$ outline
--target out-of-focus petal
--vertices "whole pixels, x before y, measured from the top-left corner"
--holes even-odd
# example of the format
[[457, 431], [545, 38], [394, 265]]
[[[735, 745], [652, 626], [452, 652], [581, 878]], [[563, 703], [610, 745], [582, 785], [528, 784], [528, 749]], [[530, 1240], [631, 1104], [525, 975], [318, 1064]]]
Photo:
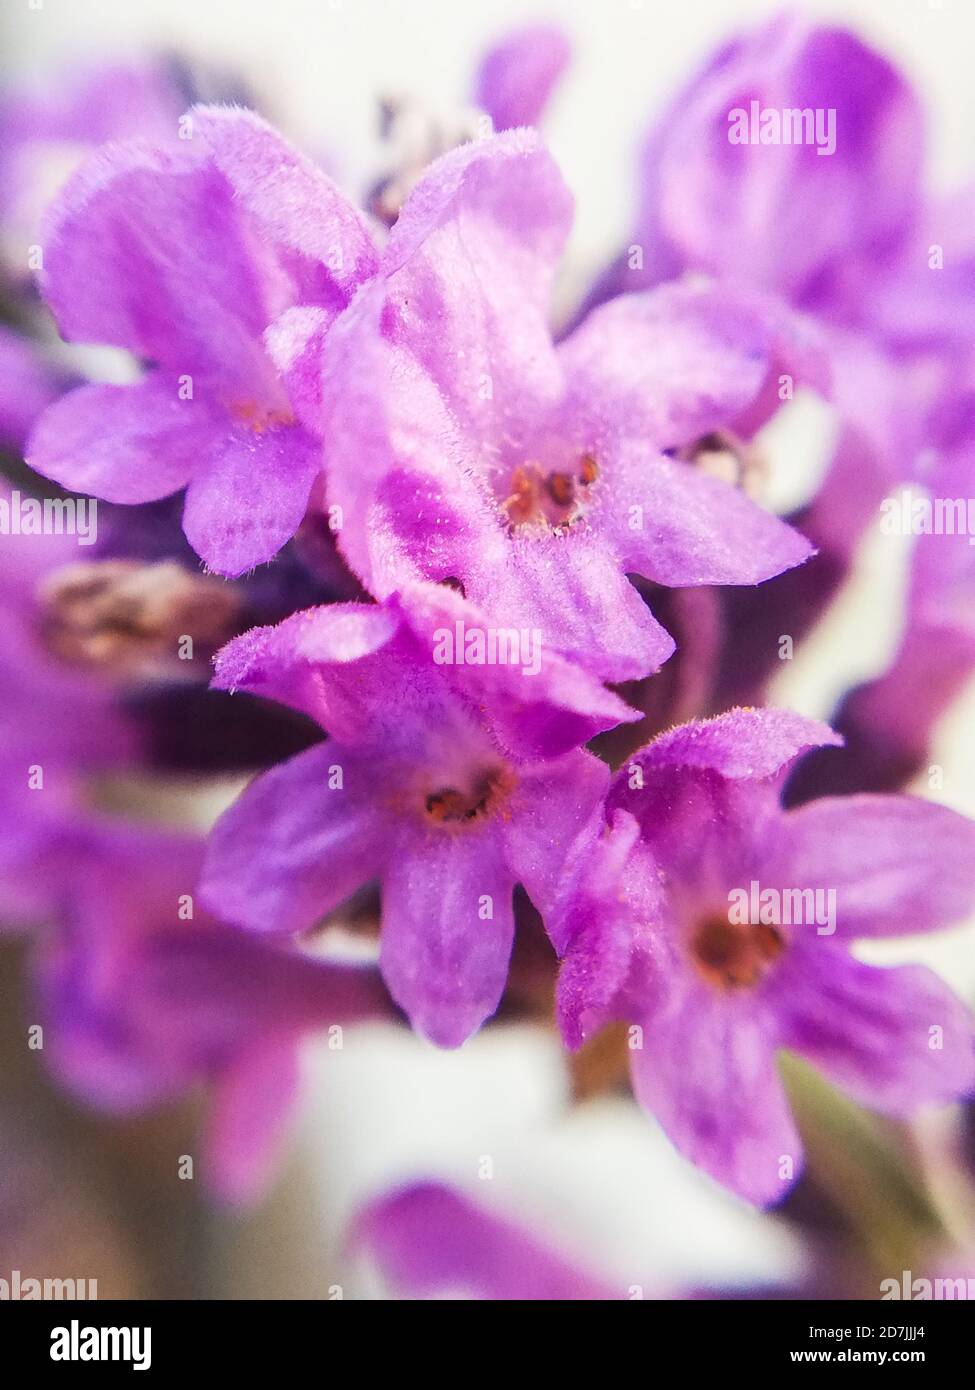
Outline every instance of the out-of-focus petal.
[[553, 93], [571, 58], [571, 45], [565, 33], [555, 25], [531, 24], [507, 34], [485, 53], [477, 73], [474, 96], [475, 104], [491, 116], [496, 131], [539, 124]]
[[286, 1035], [269, 1041], [262, 1038], [232, 1061], [216, 1082], [207, 1118], [203, 1142], [203, 1176], [210, 1190], [231, 1203], [252, 1201], [268, 1183], [269, 1177], [279, 1159], [286, 1129], [297, 1100], [300, 1081], [296, 1040]]
[[[648, 210], [687, 265], [755, 283], [813, 307], [836, 297], [862, 264], [895, 255], [911, 225], [918, 197], [923, 134], [919, 104], [906, 82], [887, 61], [852, 33], [785, 14], [727, 46], [669, 114], [664, 135], [650, 145], [656, 201]], [[761, 141], [761, 112], [819, 112], [820, 127], [796, 143]], [[753, 106], [759, 112], [757, 141], [732, 144], [732, 113], [743, 112], [751, 127]]]
[[783, 1044], [799, 1052], [858, 1101], [886, 1113], [903, 1114], [923, 1105], [953, 1102], [975, 1091], [975, 1031], [970, 1013], [936, 974], [921, 966], [906, 966], [878, 969], [855, 960], [840, 946], [817, 941], [788, 960], [780, 986]]
[[383, 1278], [399, 1298], [464, 1298], [494, 1301], [593, 1301], [623, 1298], [625, 1294], [587, 1273], [525, 1229], [478, 1206], [458, 1192], [432, 1181], [412, 1184], [370, 1203], [357, 1214], [352, 1233], [354, 1249], [367, 1252], [378, 1265]]

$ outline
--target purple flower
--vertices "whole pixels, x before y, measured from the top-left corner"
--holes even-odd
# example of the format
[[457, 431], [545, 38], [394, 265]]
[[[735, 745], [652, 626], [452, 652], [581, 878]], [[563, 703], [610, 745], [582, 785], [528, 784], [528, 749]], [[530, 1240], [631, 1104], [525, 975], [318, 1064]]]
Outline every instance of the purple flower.
[[588, 1272], [532, 1232], [484, 1208], [449, 1187], [433, 1181], [418, 1182], [378, 1198], [363, 1208], [354, 1220], [351, 1236], [353, 1250], [371, 1257], [393, 1297], [411, 1299], [459, 1298], [492, 1301], [601, 1301], [627, 1298], [627, 1292]]
[[701, 272], [773, 297], [815, 322], [831, 367], [827, 392], [842, 423], [835, 457], [819, 494], [792, 521], [820, 552], [811, 563], [762, 595], [728, 594], [728, 661], [718, 680], [718, 706], [761, 699], [783, 631], [798, 639], [812, 626], [849, 571], [855, 549], [886, 490], [913, 474], [917, 455], [930, 442], [931, 415], [957, 399], [959, 355], [968, 373], [975, 313], [975, 243], [971, 237], [973, 189], [932, 200], [923, 184], [924, 124], [920, 101], [903, 75], [884, 57], [851, 32], [787, 12], [723, 44], [682, 88], [646, 137], [639, 170], [640, 209], [629, 246], [596, 287], [589, 302]]
[[39, 948], [33, 972], [45, 1027], [45, 1057], [62, 1085], [85, 1102], [122, 1115], [177, 1098], [201, 1082], [209, 1085], [211, 1100], [197, 1173], [211, 1190], [234, 1201], [254, 1197], [267, 1180], [299, 1089], [298, 1046], [306, 1034], [335, 1028], [384, 1011], [384, 994], [374, 970], [308, 958], [220, 926], [195, 909], [193, 896], [202, 856], [202, 842], [192, 837], [91, 820], [77, 829], [71, 854], [60, 863], [61, 917], [56, 931]]
[[591, 677], [537, 645], [537, 634], [512, 635], [521, 652], [513, 665], [489, 645], [502, 639], [486, 618], [458, 595], [427, 585], [380, 607], [342, 603], [297, 614], [274, 628], [254, 629], [219, 653], [215, 686], [266, 695], [310, 714], [332, 737], [258, 778], [215, 825], [201, 887], [210, 910], [234, 923], [263, 932], [301, 932], [376, 877], [383, 889], [380, 967], [391, 993], [419, 1030], [443, 1046], [458, 1046], [496, 1009], [504, 987], [513, 934], [512, 891], [520, 881], [542, 914], [553, 900], [567, 849], [594, 817], [609, 778], [605, 766], [578, 746], [600, 730], [637, 715]]
[[[641, 210], [635, 242], [643, 248], [643, 265], [622, 274], [627, 283], [657, 283], [691, 267], [776, 293], [801, 309], [839, 321], [855, 319], [864, 282], [874, 283], [896, 264], [911, 235], [920, 203], [923, 142], [921, 107], [909, 85], [890, 63], [848, 30], [814, 24], [792, 13], [783, 14], [723, 45], [678, 95], [646, 140], [641, 166]], [[794, 131], [789, 121], [796, 110], [811, 112]]]
[[630, 1019], [634, 1092], [689, 1160], [750, 1201], [764, 1205], [782, 1197], [801, 1166], [802, 1150], [776, 1069], [776, 1052], [785, 1047], [802, 1055], [861, 1103], [898, 1116], [926, 1103], [951, 1101], [975, 1089], [975, 1046], [969, 1013], [935, 975], [919, 966], [873, 969], [848, 950], [851, 939], [927, 931], [962, 919], [975, 902], [975, 826], [943, 807], [907, 797], [863, 796], [823, 800], [783, 814], [778, 793], [790, 764], [804, 749], [837, 740], [825, 726], [783, 711], [736, 710], [709, 722], [685, 725], [661, 736], [618, 772], [606, 803], [611, 825], [594, 856], [580, 858], [552, 934], [564, 955], [558, 1007], [565, 1038], [574, 1047], [611, 1017]]
[[437, 162], [411, 196], [389, 236], [378, 281], [364, 290], [330, 332], [324, 370], [328, 502], [341, 518], [339, 541], [352, 568], [378, 598], [416, 577], [460, 583], [468, 597], [508, 626], [540, 626], [547, 644], [614, 681], [643, 675], [659, 667], [673, 647], [625, 576], [630, 572], [669, 586], [756, 583], [805, 560], [811, 549], [801, 537], [732, 488], [665, 452], [692, 445], [710, 430], [764, 407], [780, 328], [735, 296], [685, 285], [624, 297], [597, 310], [560, 347], [553, 344], [547, 318], [552, 280], [571, 220], [571, 198], [554, 163], [533, 132], [513, 131], [454, 151]]
[[271, 558], [300, 525], [320, 462], [317, 381], [307, 356], [360, 282], [376, 268], [376, 254], [366, 223], [328, 178], [250, 112], [203, 107], [188, 114], [188, 139], [161, 146], [135, 142], [107, 147], [76, 173], [50, 209], [43, 230], [45, 295], [65, 339], [124, 347], [153, 365], [138, 385], [87, 385], [57, 402], [40, 420], [27, 451], [32, 467], [68, 487], [119, 503], [146, 503], [187, 487], [183, 526], [190, 543], [211, 569], [233, 577]]

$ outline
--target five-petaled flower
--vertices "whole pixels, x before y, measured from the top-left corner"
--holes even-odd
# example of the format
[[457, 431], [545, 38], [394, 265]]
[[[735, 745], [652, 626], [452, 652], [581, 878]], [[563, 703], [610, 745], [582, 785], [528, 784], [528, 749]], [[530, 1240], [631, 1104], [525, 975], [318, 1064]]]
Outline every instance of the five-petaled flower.
[[[739, 709], [711, 721], [681, 726], [657, 738], [618, 773], [606, 801], [609, 824], [596, 852], [579, 855], [561, 908], [549, 922], [563, 957], [558, 1010], [566, 1041], [575, 1047], [611, 1017], [633, 1021], [631, 1068], [636, 1095], [687, 1157], [745, 1198], [763, 1205], [781, 1198], [801, 1169], [802, 1151], [775, 1064], [779, 1048], [796, 1051], [864, 1104], [891, 1114], [906, 1114], [922, 1104], [951, 1101], [975, 1090], [975, 1033], [967, 1009], [933, 973], [916, 965], [882, 969], [863, 964], [848, 950], [851, 940], [928, 931], [963, 919], [975, 900], [975, 825], [947, 808], [906, 796], [829, 797], [783, 813], [779, 793], [790, 764], [806, 749], [839, 740], [827, 727], [786, 711]], [[754, 882], [780, 891], [835, 892], [836, 936], [821, 934], [815, 922], [739, 921], [728, 896]]]
[[256, 629], [231, 642], [217, 657], [216, 687], [266, 695], [305, 712], [327, 729], [332, 738], [257, 778], [218, 822], [211, 837], [201, 890], [210, 909], [232, 922], [263, 932], [305, 932], [361, 886], [379, 878], [383, 897], [380, 966], [391, 993], [418, 1029], [443, 1046], [459, 1045], [496, 1009], [505, 984], [514, 928], [513, 889], [520, 882], [543, 916], [555, 898], [567, 850], [594, 823], [609, 778], [605, 765], [581, 747], [595, 732], [637, 715], [593, 678], [555, 654], [543, 654], [540, 672], [529, 677], [516, 665], [437, 664], [435, 633], [463, 621], [468, 631], [485, 620], [460, 596], [438, 586], [417, 586], [381, 606], [338, 604], [302, 612], [273, 628]]

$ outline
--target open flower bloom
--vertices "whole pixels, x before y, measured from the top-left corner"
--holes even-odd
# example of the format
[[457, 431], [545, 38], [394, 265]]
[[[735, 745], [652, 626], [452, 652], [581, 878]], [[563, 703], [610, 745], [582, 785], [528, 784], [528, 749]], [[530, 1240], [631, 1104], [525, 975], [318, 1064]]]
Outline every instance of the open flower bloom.
[[[702, 292], [671, 291], [602, 309], [556, 353], [546, 322], [552, 274], [569, 226], [571, 199], [554, 164], [533, 134], [520, 130], [463, 147], [439, 159], [412, 193], [380, 258], [364, 220], [327, 178], [250, 113], [199, 108], [189, 116], [191, 137], [174, 149], [136, 143], [106, 148], [74, 175], [44, 225], [44, 293], [66, 338], [123, 346], [155, 365], [137, 386], [88, 386], [69, 395], [44, 414], [28, 447], [32, 467], [66, 485], [117, 502], [147, 502], [188, 485], [183, 527], [195, 549], [213, 569], [234, 576], [272, 556], [300, 523], [323, 458], [334, 475], [328, 501], [342, 510], [344, 551], [363, 582], [381, 597], [410, 575], [461, 581], [477, 600], [516, 622], [533, 602], [560, 647], [573, 654], [592, 647], [609, 677], [644, 674], [660, 665], [672, 646], [625, 580], [628, 569], [668, 584], [756, 582], [804, 560], [810, 549], [801, 538], [730, 489], [661, 453], [688, 444], [746, 408], [769, 376], [770, 346], [762, 317]], [[355, 290], [371, 279], [339, 336], [335, 331]]]
[[264, 694], [309, 714], [333, 737], [256, 779], [213, 830], [201, 888], [209, 908], [228, 921], [265, 933], [307, 931], [362, 885], [379, 878], [383, 891], [380, 967], [391, 992], [419, 1030], [441, 1045], [458, 1046], [496, 1009], [505, 983], [513, 933], [512, 892], [519, 881], [543, 915], [554, 898], [567, 849], [594, 819], [609, 778], [605, 765], [579, 747], [598, 731], [636, 715], [591, 677], [531, 642], [517, 665], [490, 648], [501, 636], [470, 604], [439, 586], [423, 586], [382, 606], [339, 604], [299, 613], [274, 628], [255, 629], [230, 643], [217, 657], [216, 687]]
[[564, 956], [558, 1009], [565, 1038], [574, 1047], [612, 1017], [633, 1021], [631, 1067], [635, 1093], [688, 1159], [749, 1201], [765, 1205], [782, 1197], [801, 1168], [802, 1150], [775, 1065], [778, 1049], [793, 1049], [864, 1105], [895, 1115], [962, 1097], [975, 1088], [975, 1045], [969, 1013], [937, 976], [922, 967], [873, 968], [857, 960], [848, 947], [852, 939], [922, 932], [956, 922], [975, 905], [975, 825], [946, 808], [908, 797], [862, 796], [821, 800], [784, 814], [779, 803], [780, 784], [792, 760], [805, 749], [837, 739], [827, 727], [783, 711], [736, 710], [709, 722], [685, 725], [660, 736], [618, 773], [606, 802], [611, 825], [595, 855], [579, 860], [553, 933]]
[[277, 1157], [299, 1087], [299, 1043], [307, 1034], [332, 1030], [389, 1010], [376, 970], [311, 958], [220, 925], [195, 908], [193, 897], [202, 857], [202, 841], [191, 836], [91, 820], [77, 827], [70, 856], [61, 866], [60, 921], [39, 945], [33, 972], [46, 1033], [44, 1055], [61, 1084], [87, 1103], [122, 1115], [178, 1098], [202, 1083], [210, 1088], [210, 1103], [198, 1175], [213, 1192], [230, 1199], [246, 1199], [260, 1191]]
[[571, 220], [571, 198], [557, 167], [533, 131], [516, 130], [456, 149], [435, 163], [406, 203], [384, 249], [380, 276], [362, 291], [330, 331], [324, 359], [323, 392], [327, 492], [344, 555], [371, 593], [381, 598], [415, 578], [453, 581], [503, 625], [540, 627], [546, 644], [613, 681], [645, 675], [659, 667], [673, 646], [627, 579], [630, 572], [668, 586], [757, 583], [805, 560], [811, 549], [803, 538], [731, 487], [665, 451], [683, 449], [764, 402], [778, 342], [769, 320], [742, 299], [703, 287], [677, 286], [621, 298], [595, 312], [558, 347], [548, 325], [550, 290]]
[[628, 1293], [580, 1267], [533, 1232], [477, 1204], [458, 1191], [437, 1181], [417, 1182], [377, 1198], [360, 1209], [352, 1225], [350, 1244], [355, 1252], [370, 1257], [392, 1297], [411, 1299], [462, 1299], [496, 1301], [597, 1301], [625, 1299]]
[[[321, 459], [314, 411], [294, 362], [310, 339], [316, 341], [362, 279], [375, 268], [376, 253], [365, 221], [326, 176], [249, 111], [202, 107], [186, 117], [189, 138], [163, 146], [137, 141], [107, 146], [79, 168], [50, 208], [42, 230], [44, 295], [66, 340], [123, 347], [152, 365], [137, 385], [87, 385], [60, 399], [40, 420], [27, 449], [30, 465], [67, 487], [118, 503], [147, 503], [187, 487], [183, 529], [208, 567], [232, 577], [272, 558], [300, 525]], [[284, 311], [299, 306], [302, 312], [267, 345], [264, 334]], [[272, 352], [287, 353], [291, 372], [279, 373]]]

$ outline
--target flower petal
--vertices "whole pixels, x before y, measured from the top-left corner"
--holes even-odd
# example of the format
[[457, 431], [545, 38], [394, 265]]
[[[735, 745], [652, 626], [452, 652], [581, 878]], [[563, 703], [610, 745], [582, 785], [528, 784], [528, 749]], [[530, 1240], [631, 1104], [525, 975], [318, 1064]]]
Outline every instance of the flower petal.
[[975, 1030], [970, 1012], [932, 971], [916, 965], [879, 969], [856, 961], [841, 945], [817, 941], [785, 957], [783, 977], [777, 986], [784, 1044], [799, 1052], [858, 1101], [886, 1113], [907, 1114], [923, 1104], [947, 1104], [975, 1091]]
[[780, 772], [800, 753], [808, 748], [840, 743], [840, 739], [827, 725], [787, 710], [738, 708], [710, 720], [688, 723], [659, 736], [633, 759], [647, 772], [666, 767], [711, 769], [725, 778], [746, 779], [766, 778]]
[[194, 549], [209, 568], [232, 579], [272, 559], [297, 530], [305, 514], [311, 489], [321, 468], [320, 445], [314, 437], [298, 426], [272, 426], [264, 433], [242, 427], [232, 429], [194, 473], [187, 495], [183, 519], [184, 532]]
[[467, 833], [463, 830], [404, 838], [390, 858], [382, 880], [383, 909], [380, 966], [391, 995], [408, 1015], [414, 1027], [443, 1048], [462, 1044], [498, 1007], [505, 985], [514, 932], [512, 901], [514, 878], [504, 859], [500, 837], [492, 831]]
[[919, 798], [904, 796], [859, 795], [818, 799], [786, 816], [787, 841], [778, 873], [791, 885], [836, 892], [836, 931], [844, 938], [903, 935], [929, 931], [959, 922], [975, 910], [975, 823], [949, 809]]
[[53, 403], [38, 420], [27, 447], [27, 461], [34, 470], [74, 491], [117, 503], [134, 504], [157, 500], [183, 488], [193, 475], [199, 462], [218, 444], [225, 426], [203, 401], [181, 399], [175, 379], [156, 371], [131, 386], [91, 385], [78, 388]]
[[20, 453], [35, 423], [48, 406], [76, 382], [64, 371], [57, 368], [36, 343], [0, 325], [0, 448]]
[[[376, 768], [331, 743], [313, 747], [256, 778], [217, 822], [209, 838], [200, 889], [201, 899], [217, 915], [234, 924], [259, 932], [297, 933], [306, 930], [375, 876], [385, 857], [387, 830], [377, 809]], [[341, 786], [334, 771], [341, 768]]]
[[287, 310], [269, 326], [264, 335], [265, 347], [284, 384], [290, 403], [303, 426], [312, 434], [320, 434], [322, 427], [322, 356], [326, 335], [335, 315], [316, 305], [298, 305]]
[[229, 1202], [253, 1201], [265, 1187], [280, 1156], [286, 1130], [298, 1097], [300, 1079], [296, 1038], [286, 1035], [270, 1040], [261, 1038], [235, 1058], [217, 1079], [203, 1135], [203, 1175], [212, 1191]]
[[371, 1202], [356, 1215], [353, 1238], [355, 1248], [366, 1250], [378, 1265], [392, 1292], [399, 1298], [467, 1298], [491, 1301], [592, 1301], [624, 1298], [624, 1290], [600, 1282], [527, 1230], [480, 1207], [459, 1192], [433, 1181], [414, 1183]]
[[[585, 743], [598, 732], [639, 717], [596, 678], [545, 647], [543, 631], [536, 627], [513, 628], [499, 625], [499, 613], [482, 611], [440, 585], [411, 585], [394, 604], [418, 638], [418, 657], [428, 658], [444, 681], [484, 716], [509, 754], [523, 760], [555, 757]], [[470, 649], [471, 639], [481, 640], [481, 657]], [[487, 642], [493, 639], [496, 649], [493, 654]]]
[[[385, 650], [401, 626], [401, 616], [389, 608], [357, 603], [337, 603], [304, 610], [273, 626], [254, 628], [228, 643], [215, 657], [214, 689], [244, 690], [273, 699], [309, 715], [346, 743], [355, 739], [361, 732], [363, 702], [371, 703], [389, 690], [391, 663], [370, 664], [373, 683], [365, 689], [363, 661]], [[326, 683], [322, 668], [333, 668]], [[381, 684], [384, 664], [386, 685]]]
[[[557, 949], [563, 956], [557, 991], [557, 1017], [566, 1046], [576, 1048], [622, 1011], [623, 995], [642, 929], [660, 939], [660, 922], [664, 906], [659, 875], [654, 864], [642, 875], [640, 869], [647, 866], [647, 856], [636, 849], [640, 827], [626, 812], [616, 811], [609, 828], [590, 849], [582, 840], [583, 853], [571, 853], [564, 894], [557, 911], [546, 918], [546, 925]], [[631, 856], [641, 861], [630, 866]]]
[[638, 445], [623, 444], [617, 454], [608, 460], [606, 485], [597, 509], [592, 512], [592, 525], [613, 544], [624, 569], [670, 587], [710, 584], [758, 584], [802, 563], [813, 554], [813, 547], [802, 535], [748, 498], [742, 491], [695, 468], [693, 464], [668, 458]]
[[714, 720], [685, 725], [664, 734], [629, 759], [617, 773], [607, 803], [610, 809], [623, 808], [639, 821], [643, 839], [693, 913], [727, 911], [728, 891], [777, 874], [783, 838], [789, 844], [780, 805], [781, 785], [794, 758], [805, 749], [837, 738], [827, 727], [784, 710], [735, 710]]
[[599, 535], [588, 529], [572, 530], [566, 535], [554, 533], [510, 540], [504, 565], [489, 567], [478, 556], [461, 570], [467, 596], [505, 625], [539, 630], [543, 645], [606, 680], [617, 682], [653, 674], [672, 655], [675, 645], [627, 577], [612, 547]]
[[332, 298], [346, 303], [360, 283], [377, 271], [379, 258], [366, 220], [326, 174], [291, 146], [254, 112], [238, 109], [198, 105], [190, 113], [194, 138], [200, 137], [232, 189], [235, 200], [255, 218], [265, 236], [276, 245], [293, 253], [304, 262], [300, 298], [329, 303]]
[[715, 288], [678, 284], [643, 293], [626, 294], [592, 311], [558, 350], [568, 384], [571, 407], [583, 419], [595, 453], [623, 436], [657, 446], [659, 450], [691, 442], [737, 417], [754, 400], [769, 368], [772, 342], [763, 317], [749, 308], [746, 301]]
[[534, 132], [520, 129], [459, 147], [435, 162], [411, 194], [392, 230], [382, 261], [387, 284], [384, 329], [390, 340], [407, 348], [436, 383], [450, 411], [466, 431], [485, 442], [502, 437], [501, 422], [523, 420], [537, 400], [554, 398], [562, 383], [548, 324], [549, 301], [556, 267], [570, 227], [573, 200], [556, 165]]
[[555, 25], [532, 23], [507, 34], [484, 55], [478, 70], [475, 86], [475, 104], [490, 115], [496, 131], [538, 124], [571, 57], [571, 44], [563, 31]]
[[570, 856], [585, 854], [585, 847], [595, 845], [602, 825], [602, 803], [609, 781], [608, 769], [598, 758], [580, 749], [523, 773], [513, 793], [503, 833], [508, 863], [546, 922], [562, 887]]
[[245, 229], [228, 183], [207, 158], [203, 143], [190, 141], [169, 148], [134, 141], [106, 146], [85, 163], [67, 183], [47, 213], [41, 236], [46, 255], [41, 287], [65, 339], [124, 347], [139, 356], [169, 367], [176, 374], [220, 371], [225, 379], [248, 378], [257, 370], [252, 345], [271, 318], [273, 269], [268, 251], [261, 258]]
[[[654, 203], [647, 208], [650, 224], [657, 223], [688, 265], [773, 288], [794, 302], [829, 298], [833, 277], [856, 279], [857, 268], [887, 255], [911, 226], [919, 190], [923, 127], [918, 101], [901, 74], [856, 36], [835, 26], [815, 25], [795, 15], [782, 15], [725, 46], [675, 105], [661, 136], [649, 147]], [[792, 111], [817, 112], [817, 137], [763, 144], [755, 113], [771, 111], [781, 120]], [[734, 141], [739, 111], [745, 119], [747, 141]], [[833, 123], [834, 150], [829, 151], [829, 118]], [[656, 234], [649, 226], [644, 238], [652, 244]]]
[[454, 419], [437, 384], [407, 348], [390, 342], [381, 328], [385, 288], [380, 283], [365, 290], [329, 331], [329, 349], [323, 365], [324, 433], [328, 503], [340, 509], [339, 545], [351, 568], [374, 595], [382, 599], [409, 578], [452, 578], [483, 554], [485, 566], [499, 563], [504, 553], [504, 537], [493, 498], [478, 474], [477, 442]]
[[631, 1059], [635, 1095], [642, 1106], [657, 1118], [675, 1146], [690, 1161], [749, 1202], [763, 1207], [784, 1197], [802, 1165], [802, 1148], [776, 1067], [775, 1044], [766, 1019], [745, 1010], [728, 1009], [726, 1000], [695, 989], [671, 1001], [669, 1008], [645, 1019], [641, 1049], [632, 1050]]

